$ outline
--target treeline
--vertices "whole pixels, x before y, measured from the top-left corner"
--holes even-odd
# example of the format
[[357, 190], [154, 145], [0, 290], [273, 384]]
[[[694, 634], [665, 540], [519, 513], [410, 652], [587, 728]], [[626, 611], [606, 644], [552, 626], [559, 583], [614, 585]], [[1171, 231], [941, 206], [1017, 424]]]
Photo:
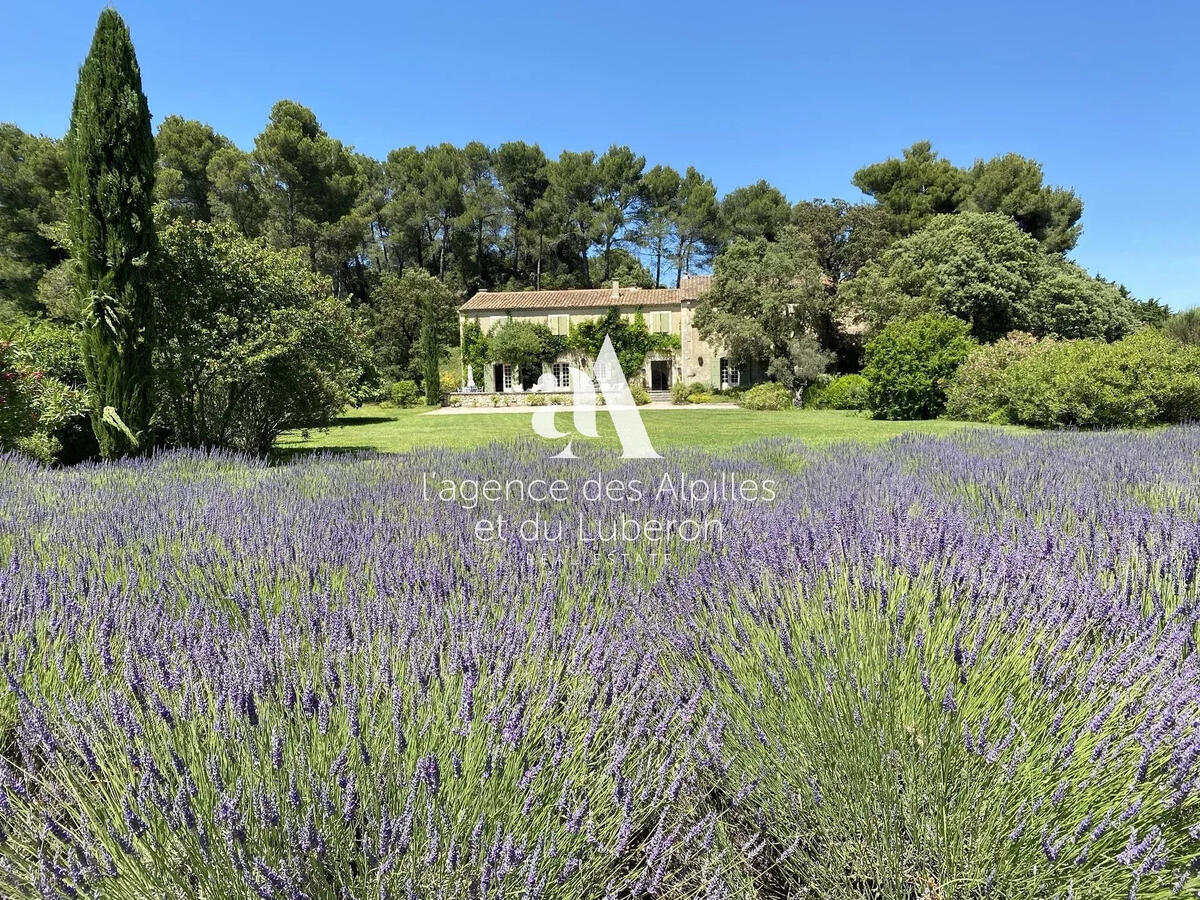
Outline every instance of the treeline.
[[[357, 191], [351, 172], [339, 171], [329, 143], [317, 145], [284, 126], [262, 144], [279, 148], [291, 169], [276, 171], [277, 188], [287, 178], [291, 199], [266, 198], [261, 219], [232, 224], [204, 222], [200, 217], [246, 213], [239, 197], [204, 194], [179, 171], [161, 165], [129, 30], [114, 9], [103, 10], [77, 83], [69, 132], [61, 144], [8, 129], [0, 177], [4, 295], [10, 320], [0, 331], [0, 451], [17, 450], [47, 462], [140, 455], [160, 446], [222, 447], [267, 454], [283, 429], [322, 426], [379, 381], [362, 319], [345, 298], [331, 297], [329, 279], [320, 273], [345, 266], [335, 248], [336, 223], [320, 222], [320, 203], [337, 204]], [[443, 324], [454, 310], [426, 303], [427, 337], [437, 340], [436, 353], [448, 343]], [[208, 149], [187, 141], [171, 152], [195, 173]], [[231, 158], [221, 145], [203, 167]], [[450, 289], [430, 276], [415, 272], [445, 293]], [[295, 187], [305, 178], [311, 191], [303, 198]], [[253, 230], [278, 247], [246, 235]], [[320, 160], [333, 161], [334, 168], [321, 171]]]
[[[858, 170], [852, 182], [877, 202], [865, 204], [817, 200], [791, 204], [781, 191], [764, 180], [718, 197], [714, 183], [693, 167], [647, 166], [645, 158], [626, 146], [563, 153], [552, 159], [538, 145], [515, 140], [491, 148], [480, 142], [398, 148], [381, 161], [361, 154], [326, 132], [308, 108], [286, 99], [274, 105], [266, 126], [247, 152], [205, 123], [168, 115], [157, 131], [156, 221], [224, 222], [277, 248], [302, 248], [312, 270], [327, 279], [332, 294], [365, 303], [373, 297], [384, 274], [423, 269], [465, 297], [481, 289], [549, 289], [593, 286], [615, 279], [640, 286], [677, 285], [682, 274], [707, 270], [716, 255], [738, 238], [776, 240], [784, 226], [796, 226], [811, 239], [832, 291], [897, 239], [917, 232], [934, 215], [964, 211], [995, 212], [1011, 217], [1049, 253], [1061, 254], [1074, 247], [1083, 202], [1071, 190], [1046, 186], [1039, 163], [1012, 154], [959, 169], [921, 142], [895, 158]], [[0, 127], [0, 293], [10, 314], [72, 316], [63, 306], [65, 275], [54, 270], [67, 256], [64, 237], [66, 170], [63, 142], [4, 125]]]
[[[712, 268], [715, 283], [697, 311], [697, 327], [735, 363], [753, 362], [798, 399], [839, 372], [879, 369], [881, 339], [891, 330], [918, 349], [893, 356], [904, 361], [895, 390], [877, 373], [867, 393], [877, 413], [914, 392], [912, 361], [929, 356], [904, 324], [949, 316], [946, 332], [986, 345], [1016, 330], [1041, 338], [1111, 343], [1166, 318], [1166, 308], [1083, 270], [1065, 257], [1079, 237], [1083, 202], [1069, 189], [1047, 185], [1038, 162], [1011, 154], [959, 168], [924, 143], [853, 173], [852, 181], [871, 201], [813, 200], [794, 203], [765, 180], [718, 195], [714, 183], [694, 168], [653, 167], [625, 145], [548, 157], [537, 144], [405, 147], [373, 160], [325, 132], [311, 110], [289, 100], [278, 102], [250, 151], [239, 148], [207, 124], [169, 115], [153, 133], [128, 29], [112, 9], [104, 11], [80, 78], [68, 135], [62, 142], [0, 125], [0, 326], [0, 450], [17, 447], [46, 460], [128, 455], [159, 445], [218, 446], [268, 453], [280, 431], [326, 425], [348, 404], [385, 397], [397, 383], [435, 403], [455, 384], [438, 369], [458, 336], [456, 307], [475, 290], [589, 287], [614, 279], [637, 286], [677, 284], [684, 273]], [[944, 376], [919, 376], [932, 396], [894, 414], [940, 413]], [[491, 355], [546, 354], [498, 335], [479, 335], [474, 350], [491, 341]]]
[[[328, 278], [333, 295], [368, 300], [383, 274], [421, 268], [466, 295], [481, 289], [590, 287], [612, 278], [639, 285], [674, 282], [684, 273], [708, 266], [728, 230], [713, 183], [691, 167], [681, 174], [668, 166], [646, 167], [645, 158], [617, 145], [602, 153], [567, 151], [551, 160], [538, 145], [515, 140], [492, 148], [478, 142], [399, 148], [380, 161], [361, 154], [325, 132], [310, 109], [286, 99], [276, 104], [250, 152], [242, 150], [207, 124], [169, 115], [157, 130], [156, 219], [164, 225], [177, 220], [232, 223], [245, 237], [262, 238], [276, 248], [303, 248], [313, 270]], [[0, 126], [0, 240], [0, 295], [20, 312], [58, 314], [55, 284], [39, 282], [68, 256], [58, 226], [65, 216], [65, 153], [62, 141], [26, 134], [14, 125]]]

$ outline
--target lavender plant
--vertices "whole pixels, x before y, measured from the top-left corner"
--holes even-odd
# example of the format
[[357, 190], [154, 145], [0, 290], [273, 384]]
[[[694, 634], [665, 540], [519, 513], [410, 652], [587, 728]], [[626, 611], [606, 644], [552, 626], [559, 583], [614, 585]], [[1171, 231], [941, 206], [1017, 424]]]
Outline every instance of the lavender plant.
[[[1196, 896], [1200, 889], [1200, 679], [1196, 659], [1200, 549], [1200, 428], [1149, 433], [1017, 436], [988, 431], [818, 452], [777, 440], [730, 458], [688, 453], [663, 461], [547, 460], [534, 444], [498, 445], [470, 455], [427, 450], [396, 457], [318, 457], [275, 468], [233, 455], [185, 453], [52, 472], [0, 456], [0, 667], [0, 894], [13, 897], [187, 898], [864, 897], [900, 898]], [[426, 499], [421, 474], [457, 479], [610, 478], [656, 485], [664, 473], [719, 481], [723, 473], [777, 482], [775, 502], [647, 494], [642, 503], [508, 500], [481, 509]], [[721, 541], [602, 545], [579, 538], [576, 519], [719, 517]], [[475, 538], [475, 521], [496, 514], [565, 526], [554, 546]]]

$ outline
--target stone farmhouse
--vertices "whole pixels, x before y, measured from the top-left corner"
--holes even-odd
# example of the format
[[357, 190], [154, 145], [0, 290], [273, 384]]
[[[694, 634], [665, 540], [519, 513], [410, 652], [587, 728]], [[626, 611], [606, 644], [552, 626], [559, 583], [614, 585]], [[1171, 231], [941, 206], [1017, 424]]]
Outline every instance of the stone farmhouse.
[[[640, 380], [657, 400], [677, 382], [698, 382], [715, 389], [749, 385], [760, 375], [752, 365], [734, 365], [715, 347], [706, 342], [694, 327], [693, 318], [697, 302], [711, 288], [712, 276], [684, 277], [679, 288], [642, 289], [634, 287], [621, 288], [615, 281], [610, 288], [517, 292], [479, 292], [460, 307], [460, 329], [469, 319], [477, 322], [484, 334], [503, 321], [520, 320], [547, 326], [553, 334], [566, 335], [573, 325], [602, 318], [614, 307], [629, 321], [640, 311], [650, 332], [678, 335], [680, 349], [649, 353]], [[577, 353], [569, 352], [542, 366], [542, 372], [519, 372], [515, 366], [492, 360], [482, 373], [474, 373], [477, 386], [485, 392], [501, 393], [518, 392], [544, 374], [553, 375], [557, 389], [569, 390], [569, 366], [571, 362], [592, 364], [593, 360], [579, 360]]]

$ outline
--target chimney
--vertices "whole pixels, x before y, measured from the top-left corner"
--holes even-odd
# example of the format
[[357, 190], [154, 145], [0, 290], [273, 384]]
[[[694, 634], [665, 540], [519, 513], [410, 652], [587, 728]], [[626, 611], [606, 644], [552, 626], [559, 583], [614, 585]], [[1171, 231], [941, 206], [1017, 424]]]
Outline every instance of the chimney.
[[614, 279], [612, 282], [611, 293], [611, 300], [619, 300], [620, 296], [619, 281]]

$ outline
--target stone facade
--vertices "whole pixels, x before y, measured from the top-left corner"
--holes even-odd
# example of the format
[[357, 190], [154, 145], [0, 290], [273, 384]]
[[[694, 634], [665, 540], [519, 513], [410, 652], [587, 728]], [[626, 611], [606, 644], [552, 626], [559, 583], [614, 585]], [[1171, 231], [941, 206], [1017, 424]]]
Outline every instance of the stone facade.
[[[451, 407], [470, 408], [482, 408], [520, 406], [537, 406], [556, 405], [571, 406], [574, 396], [569, 392], [527, 392], [521, 393], [513, 392], [501, 393], [486, 391], [477, 393], [457, 392], [449, 395], [446, 404]], [[603, 405], [603, 398], [597, 398], [597, 405]]]
[[[695, 305], [711, 285], [711, 276], [684, 278], [679, 289], [647, 289], [611, 287], [603, 289], [525, 292], [480, 292], [460, 308], [460, 329], [468, 320], [476, 321], [485, 335], [504, 321], [524, 321], [548, 327], [552, 333], [566, 335], [572, 326], [604, 317], [614, 306], [630, 322], [640, 312], [650, 332], [675, 335], [679, 341], [679, 349], [649, 353], [640, 376], [630, 377], [651, 391], [665, 391], [678, 382], [699, 382], [712, 389], [748, 384], [757, 373], [747, 365], [736, 369], [723, 360], [720, 352], [701, 337], [694, 324]], [[542, 372], [523, 373], [516, 367], [493, 361], [474, 374], [476, 387], [488, 393], [514, 392], [523, 379], [527, 383], [546, 373], [556, 376], [559, 386], [566, 390], [565, 365], [590, 366], [592, 361], [569, 352], [542, 366]]]

